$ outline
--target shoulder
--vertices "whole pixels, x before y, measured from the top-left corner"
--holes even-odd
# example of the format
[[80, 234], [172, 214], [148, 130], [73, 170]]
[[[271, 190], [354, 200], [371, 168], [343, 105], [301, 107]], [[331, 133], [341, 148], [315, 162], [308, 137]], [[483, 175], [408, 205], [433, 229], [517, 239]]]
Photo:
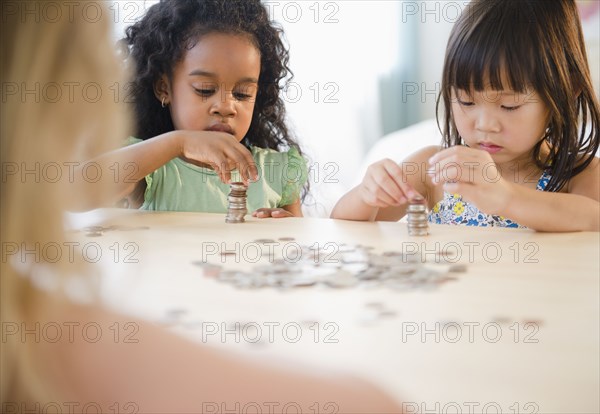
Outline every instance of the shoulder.
[[282, 153], [276, 150], [268, 148], [263, 148], [254, 146], [250, 146], [250, 150], [254, 158], [274, 158], [281, 157]]
[[291, 148], [285, 151], [278, 151], [273, 149], [256, 147], [252, 146], [250, 149], [254, 159], [258, 164], [267, 163], [295, 164], [301, 164], [306, 165], [306, 161], [296, 148]]
[[407, 157], [403, 162], [411, 162], [428, 163], [429, 158], [443, 149], [439, 146], [428, 146], [418, 150]]
[[442, 148], [439, 146], [427, 146], [416, 151], [401, 161], [400, 165], [403, 169], [407, 169], [411, 171], [415, 171], [426, 170], [429, 168], [429, 159], [435, 154], [439, 152]]
[[568, 186], [568, 192], [574, 194], [586, 196], [595, 200], [600, 201], [600, 158], [594, 157], [589, 165], [580, 173], [571, 179]]

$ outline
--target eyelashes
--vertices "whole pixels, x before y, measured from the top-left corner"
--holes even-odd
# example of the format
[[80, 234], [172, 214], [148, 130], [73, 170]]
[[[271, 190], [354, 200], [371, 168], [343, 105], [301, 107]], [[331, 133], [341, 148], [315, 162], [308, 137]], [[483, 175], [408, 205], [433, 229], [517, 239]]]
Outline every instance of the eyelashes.
[[[214, 95], [218, 91], [215, 89], [202, 89], [194, 88], [195, 92], [199, 95], [204, 98], [208, 98]], [[235, 99], [239, 101], [247, 101], [253, 98], [254, 96], [250, 94], [239, 92], [234, 91], [232, 94]]]
[[249, 100], [254, 97], [251, 95], [239, 92], [234, 92], [233, 95], [237, 100], [242, 101]]
[[[511, 106], [501, 105], [502, 110], [509, 112], [515, 111], [519, 109], [522, 105]], [[457, 101], [459, 105], [466, 107], [471, 107], [475, 105], [475, 103], [473, 102], [467, 101], [463, 101], [457, 98], [456, 97], [456, 101]]]
[[213, 95], [216, 91], [217, 90], [211, 89], [200, 89], [194, 88], [195, 92], [201, 96], [204, 97], [209, 97]]

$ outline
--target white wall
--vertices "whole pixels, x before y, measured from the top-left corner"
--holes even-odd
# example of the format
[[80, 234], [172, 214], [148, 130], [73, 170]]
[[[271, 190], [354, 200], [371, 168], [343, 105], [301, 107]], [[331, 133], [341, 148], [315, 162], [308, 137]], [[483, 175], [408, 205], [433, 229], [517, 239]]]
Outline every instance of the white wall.
[[306, 209], [307, 214], [319, 215], [326, 214], [332, 202], [338, 199], [353, 180], [357, 170], [368, 148], [365, 143], [377, 140], [382, 134], [378, 93], [378, 77], [391, 71], [397, 63], [398, 51], [402, 47], [398, 34], [400, 12], [399, 1], [360, 1], [264, 1], [271, 9], [273, 19], [283, 26], [290, 46], [291, 66], [294, 73], [293, 88], [286, 96], [289, 118], [297, 135], [311, 158], [312, 174], [310, 178], [314, 193], [320, 204]]

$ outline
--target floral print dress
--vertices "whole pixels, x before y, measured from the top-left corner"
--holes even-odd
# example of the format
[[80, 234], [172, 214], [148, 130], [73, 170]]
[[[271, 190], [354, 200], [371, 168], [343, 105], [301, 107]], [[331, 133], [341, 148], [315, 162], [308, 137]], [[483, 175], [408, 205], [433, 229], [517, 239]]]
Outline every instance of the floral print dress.
[[[487, 214], [482, 212], [473, 205], [468, 202], [463, 200], [459, 194], [452, 194], [444, 192], [444, 196], [442, 200], [438, 202], [430, 212], [428, 218], [429, 222], [437, 224], [464, 225], [468, 226], [526, 228], [510, 219], [500, 216]], [[544, 191], [550, 180], [551, 176], [548, 171], [544, 171], [537, 184], [536, 190]]]

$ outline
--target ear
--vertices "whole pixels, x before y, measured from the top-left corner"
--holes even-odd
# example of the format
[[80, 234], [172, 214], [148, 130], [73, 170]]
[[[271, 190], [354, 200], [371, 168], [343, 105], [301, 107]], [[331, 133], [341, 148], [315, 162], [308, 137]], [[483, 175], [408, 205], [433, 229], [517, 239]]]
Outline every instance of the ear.
[[165, 106], [169, 104], [171, 100], [171, 89], [169, 80], [167, 76], [163, 74], [154, 84], [154, 93], [159, 102]]

